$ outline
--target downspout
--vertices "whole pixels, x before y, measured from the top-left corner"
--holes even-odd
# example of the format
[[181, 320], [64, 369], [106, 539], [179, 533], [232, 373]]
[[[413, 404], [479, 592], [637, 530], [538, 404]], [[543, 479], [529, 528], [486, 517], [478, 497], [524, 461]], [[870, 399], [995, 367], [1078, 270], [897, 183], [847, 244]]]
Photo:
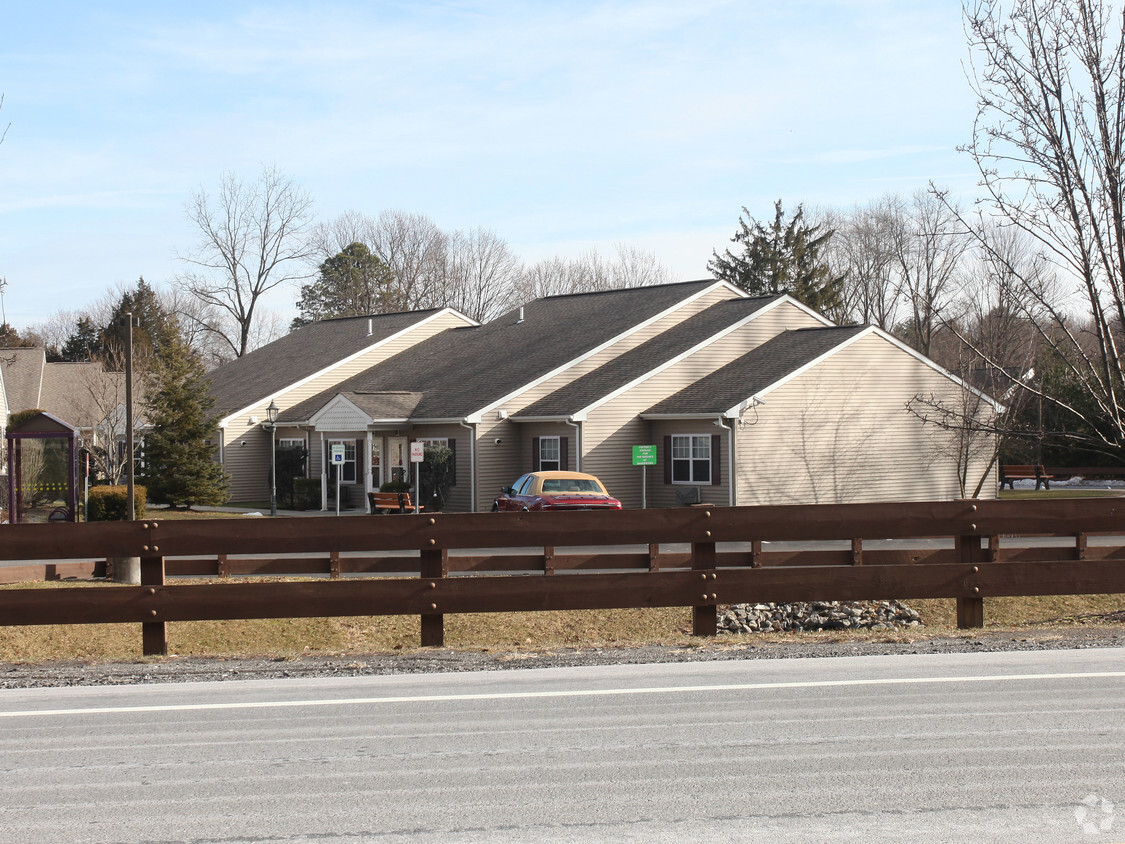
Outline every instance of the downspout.
[[462, 419], [460, 426], [470, 431], [470, 508], [469, 512], [477, 512], [477, 471], [476, 448], [477, 433], [475, 423], [468, 423]]
[[564, 421], [569, 426], [575, 428], [576, 432], [575, 459], [575, 464], [574, 471], [581, 472], [582, 442], [582, 422], [572, 422], [570, 418]]
[[728, 432], [728, 461], [729, 465], [728, 472], [728, 506], [735, 506], [735, 493], [736, 479], [734, 473], [735, 466], [734, 453], [734, 428], [723, 423], [724, 417], [720, 415], [717, 419], [715, 423], [718, 427]]

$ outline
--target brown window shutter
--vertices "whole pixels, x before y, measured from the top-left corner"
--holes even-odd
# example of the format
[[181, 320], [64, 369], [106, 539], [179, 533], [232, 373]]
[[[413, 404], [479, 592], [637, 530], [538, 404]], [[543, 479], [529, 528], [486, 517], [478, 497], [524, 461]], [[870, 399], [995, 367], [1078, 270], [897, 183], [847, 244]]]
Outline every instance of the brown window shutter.
[[531, 441], [532, 457], [532, 471], [540, 471], [540, 437], [533, 437]]
[[664, 456], [664, 484], [672, 484], [672, 439], [670, 435], [663, 438]]
[[711, 485], [719, 485], [721, 482], [721, 435], [716, 435], [711, 436]]
[[448, 438], [448, 447], [451, 453], [450, 462], [451, 466], [450, 477], [450, 485], [456, 485], [456, 440], [453, 438]]
[[560, 470], [565, 471], [569, 471], [568, 437], [560, 437]]

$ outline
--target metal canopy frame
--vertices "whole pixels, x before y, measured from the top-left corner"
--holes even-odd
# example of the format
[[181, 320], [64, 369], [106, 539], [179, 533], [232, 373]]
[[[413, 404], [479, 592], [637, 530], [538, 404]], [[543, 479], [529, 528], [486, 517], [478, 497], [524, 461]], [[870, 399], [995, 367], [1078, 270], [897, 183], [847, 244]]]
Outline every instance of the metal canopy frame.
[[14, 523], [22, 521], [23, 511], [23, 441], [67, 439], [67, 488], [66, 492], [67, 510], [65, 521], [77, 521], [77, 448], [78, 430], [65, 422], [46, 412], [40, 412], [6, 432], [8, 463], [8, 486], [9, 522]]

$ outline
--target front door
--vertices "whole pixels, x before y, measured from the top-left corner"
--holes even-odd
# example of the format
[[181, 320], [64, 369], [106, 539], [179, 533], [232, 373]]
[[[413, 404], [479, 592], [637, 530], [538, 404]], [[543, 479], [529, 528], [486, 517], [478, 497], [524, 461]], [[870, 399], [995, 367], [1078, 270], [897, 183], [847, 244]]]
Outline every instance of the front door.
[[371, 482], [373, 490], [378, 490], [384, 482], [383, 475], [383, 438], [380, 436], [374, 436], [372, 442], [370, 459], [371, 473]]
[[405, 481], [407, 474], [407, 437], [388, 437], [387, 441], [388, 449], [388, 480], [397, 481]]

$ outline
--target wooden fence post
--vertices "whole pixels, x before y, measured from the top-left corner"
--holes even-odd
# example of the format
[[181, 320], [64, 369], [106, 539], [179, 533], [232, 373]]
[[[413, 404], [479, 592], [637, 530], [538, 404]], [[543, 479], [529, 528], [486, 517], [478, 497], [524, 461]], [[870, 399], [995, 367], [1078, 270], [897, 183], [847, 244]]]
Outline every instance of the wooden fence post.
[[[435, 600], [431, 605], [433, 612], [423, 613], [421, 617], [421, 647], [444, 647], [444, 614], [437, 610], [438, 606]], [[423, 549], [420, 553], [420, 573], [422, 578], [434, 583], [438, 580], [448, 575], [448, 551], [444, 549]]]
[[[983, 597], [957, 597], [957, 624], [959, 629], [972, 629], [984, 627]], [[961, 535], [956, 538], [956, 546], [962, 563], [971, 565], [985, 562], [985, 555], [982, 548], [982, 537], [974, 535]]]
[[[697, 636], [715, 636], [717, 632], [717, 607], [715, 603], [694, 605], [692, 609], [693, 628], [692, 635]], [[692, 547], [692, 570], [714, 570], [716, 563], [716, 546], [714, 542], [693, 542]], [[700, 595], [705, 600], [715, 600], [715, 595], [712, 591], [714, 584], [704, 576], [700, 583]]]
[[[168, 652], [166, 629], [166, 621], [153, 621], [151, 622], [142, 622], [142, 651], [144, 656], [166, 656]], [[165, 561], [163, 556], [140, 557], [140, 578], [142, 586], [156, 587], [165, 585]], [[158, 612], [153, 610], [154, 615]]]

